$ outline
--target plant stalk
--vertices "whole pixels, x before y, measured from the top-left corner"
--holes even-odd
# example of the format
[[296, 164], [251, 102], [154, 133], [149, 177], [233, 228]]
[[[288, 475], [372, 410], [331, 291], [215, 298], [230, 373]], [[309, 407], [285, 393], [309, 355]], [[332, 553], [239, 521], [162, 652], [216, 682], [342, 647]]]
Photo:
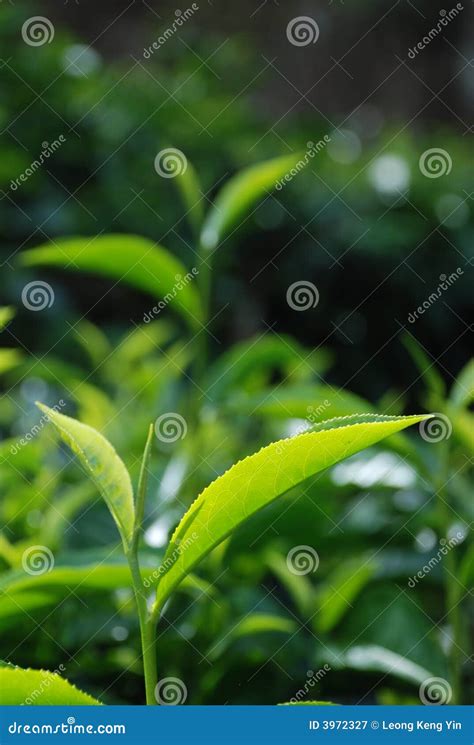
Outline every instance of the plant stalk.
[[[452, 693], [451, 704], [461, 704], [462, 676], [462, 655], [461, 657], [463, 631], [459, 605], [460, 601], [460, 586], [457, 580], [457, 572], [456, 559], [451, 549], [445, 556], [445, 571], [444, 575], [447, 617], [451, 628], [452, 638], [451, 647], [449, 653], [449, 663]], [[450, 508], [446, 491], [446, 485], [449, 478], [449, 445], [446, 441], [439, 446], [440, 454], [439, 458], [440, 466], [436, 482], [436, 489], [438, 500], [438, 512], [441, 527], [447, 532], [453, 516]]]
[[140, 630], [144, 674], [147, 705], [156, 705], [155, 690], [158, 681], [157, 677], [155, 624], [147, 610], [146, 592], [143, 584], [136, 554], [127, 553], [127, 557], [132, 577], [133, 586], [138, 613]]

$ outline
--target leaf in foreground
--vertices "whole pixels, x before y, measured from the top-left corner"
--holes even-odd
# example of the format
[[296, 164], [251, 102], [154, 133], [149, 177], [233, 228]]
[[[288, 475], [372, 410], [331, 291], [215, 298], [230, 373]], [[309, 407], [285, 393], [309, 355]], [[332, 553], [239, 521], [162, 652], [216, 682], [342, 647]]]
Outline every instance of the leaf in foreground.
[[422, 421], [427, 416], [387, 417], [372, 415], [361, 416], [330, 420], [315, 426], [315, 430], [286, 440], [282, 440], [271, 444], [236, 464], [207, 487], [195, 501], [179, 523], [168, 548], [162, 566], [163, 573], [157, 589], [156, 610], [160, 609], [171, 593], [191, 569], [218, 544], [250, 516], [310, 477], [346, 458], [413, 424]]
[[56, 673], [45, 670], [24, 669], [7, 664], [0, 666], [0, 705], [11, 705], [101, 705], [98, 700], [80, 690]]
[[133, 491], [128, 471], [112, 446], [103, 436], [90, 426], [81, 423], [74, 419], [59, 413], [42, 404], [37, 403], [38, 407], [45, 413], [48, 419], [54, 426], [63, 440], [79, 458], [81, 463], [96, 485], [104, 499], [117, 525], [125, 546], [129, 546], [132, 540], [134, 525], [134, 514]]

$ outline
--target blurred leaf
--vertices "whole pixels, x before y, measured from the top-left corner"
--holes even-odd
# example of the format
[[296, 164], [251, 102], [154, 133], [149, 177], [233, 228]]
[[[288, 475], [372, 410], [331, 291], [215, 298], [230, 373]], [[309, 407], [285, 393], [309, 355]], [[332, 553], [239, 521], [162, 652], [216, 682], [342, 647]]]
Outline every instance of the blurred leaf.
[[218, 194], [213, 205], [210, 209], [205, 220], [201, 236], [201, 242], [205, 250], [210, 252], [214, 250], [223, 239], [236, 225], [241, 223], [243, 219], [257, 202], [269, 194], [275, 187], [278, 180], [294, 167], [300, 158], [300, 154], [293, 154], [277, 158], [246, 168], [230, 179]]
[[191, 227], [196, 238], [198, 238], [202, 225], [204, 217], [203, 196], [198, 176], [191, 162], [187, 158], [187, 166], [184, 172], [180, 169], [175, 177], [174, 181], [180, 192], [186, 211], [186, 217]]
[[99, 367], [112, 351], [112, 347], [107, 337], [100, 328], [84, 318], [74, 325], [73, 332], [77, 341], [83, 348], [92, 362], [95, 368]]
[[110, 443], [99, 433], [91, 427], [59, 413], [42, 404], [38, 404], [39, 408], [45, 413], [64, 441], [78, 457], [85, 470], [89, 474], [102, 495], [116, 523], [126, 549], [132, 540], [134, 523], [134, 514], [133, 491], [128, 471]]
[[440, 399], [444, 398], [446, 391], [446, 386], [443, 379], [437, 370], [435, 363], [425, 352], [415, 337], [410, 334], [403, 337], [403, 342], [425, 382], [430, 392]]
[[351, 610], [352, 604], [377, 571], [377, 563], [362, 557], [341, 561], [339, 565], [333, 572], [329, 574], [323, 585], [318, 589], [316, 605], [317, 612], [314, 623], [315, 630], [319, 632], [330, 632], [347, 612]]
[[474, 359], [471, 359], [459, 373], [451, 389], [449, 399], [453, 405], [461, 407], [470, 405], [474, 399]]
[[337, 705], [332, 702], [321, 701], [317, 701], [295, 701], [285, 702], [278, 705], [287, 706], [328, 706]]
[[418, 685], [428, 678], [433, 677], [433, 673], [427, 670], [403, 656], [383, 647], [375, 645], [358, 645], [352, 647], [345, 652], [337, 656], [337, 662], [331, 661], [331, 666], [367, 671], [379, 672], [392, 675]]
[[210, 370], [207, 385], [207, 392], [213, 398], [218, 399], [235, 387], [241, 388], [244, 381], [255, 376], [257, 372], [262, 371], [268, 374], [275, 369], [287, 373], [296, 367], [307, 369], [311, 372], [321, 372], [321, 368], [325, 369], [324, 361], [324, 355], [313, 356], [293, 339], [282, 335], [274, 335], [270, 333], [263, 336], [253, 338], [233, 345], [229, 350], [219, 357]]
[[6, 327], [9, 322], [15, 315], [15, 308], [8, 306], [0, 307], [0, 332]]
[[18, 366], [22, 362], [23, 358], [23, 354], [19, 350], [13, 349], [7, 348], [9, 349], [0, 349], [0, 374], [7, 372], [13, 368]]
[[289, 634], [295, 631], [298, 627], [294, 620], [280, 616], [270, 614], [258, 613], [251, 613], [239, 621], [226, 633], [224, 637], [215, 642], [205, 655], [210, 659], [215, 661], [232, 643], [239, 639], [258, 634], [278, 633]]
[[21, 263], [26, 266], [58, 266], [66, 269], [90, 271], [133, 286], [169, 303], [193, 327], [197, 326], [201, 316], [201, 306], [199, 296], [192, 282], [182, 285], [182, 289], [177, 289], [177, 282], [187, 274], [186, 267], [166, 249], [140, 236], [113, 234], [104, 236], [55, 239], [55, 246], [43, 245], [21, 253]]
[[44, 670], [24, 669], [10, 665], [0, 665], [0, 704], [5, 705], [69, 705], [73, 706], [86, 705], [100, 705], [99, 701], [78, 689], [56, 673]]
[[281, 554], [274, 551], [269, 551], [266, 555], [264, 559], [269, 568], [273, 571], [290, 596], [299, 612], [304, 617], [310, 614], [309, 611], [313, 608], [314, 589], [311, 583], [306, 576], [297, 574], [291, 572], [286, 561]]
[[157, 588], [157, 608], [161, 607], [173, 590], [197, 562], [252, 514], [316, 473], [402, 429], [423, 420], [423, 416], [392, 418], [368, 415], [337, 420], [331, 420], [315, 426], [315, 431], [273, 443], [236, 464], [204, 490], [181, 520], [171, 540], [162, 565], [166, 569]]

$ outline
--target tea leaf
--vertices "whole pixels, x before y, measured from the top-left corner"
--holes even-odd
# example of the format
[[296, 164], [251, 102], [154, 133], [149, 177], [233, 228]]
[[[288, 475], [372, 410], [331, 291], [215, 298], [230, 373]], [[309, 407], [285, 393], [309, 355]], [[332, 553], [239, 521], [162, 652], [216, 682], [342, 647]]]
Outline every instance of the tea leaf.
[[56, 673], [45, 670], [24, 669], [6, 664], [5, 666], [0, 665], [0, 704], [4, 706], [11, 705], [102, 705], [98, 700], [80, 690]]
[[320, 471], [361, 450], [372, 445], [394, 433], [423, 420], [426, 416], [390, 417], [363, 415], [361, 416], [331, 420], [315, 426], [315, 431], [302, 434], [294, 438], [275, 442], [237, 463], [208, 486], [195, 501], [182, 519], [173, 536], [162, 564], [162, 577], [157, 587], [156, 612], [187, 573], [214, 547], [250, 516], [294, 487]]
[[202, 226], [204, 216], [202, 192], [197, 174], [189, 159], [187, 161], [187, 168], [176, 175], [174, 181], [180, 192], [186, 211], [186, 216], [196, 237], [198, 237]]
[[15, 315], [15, 311], [13, 307], [9, 306], [0, 307], [0, 332], [6, 327], [9, 322]]
[[296, 165], [301, 154], [292, 154], [254, 165], [241, 171], [227, 182], [218, 195], [205, 220], [201, 236], [201, 243], [206, 251], [212, 252], [222, 240], [243, 218], [251, 209], [256, 202], [266, 196], [276, 186], [276, 182]]
[[134, 524], [134, 514], [133, 491], [128, 471], [112, 446], [103, 436], [91, 427], [59, 413], [42, 404], [37, 404], [56, 428], [63, 440], [79, 458], [86, 471], [91, 477], [104, 499], [117, 525], [125, 547], [129, 546], [132, 540]]
[[20, 261], [27, 266], [49, 265], [75, 270], [85, 270], [115, 279], [147, 292], [160, 299], [164, 299], [194, 327], [198, 324], [201, 314], [200, 298], [192, 281], [178, 285], [179, 280], [185, 277], [187, 270], [183, 264], [164, 248], [147, 239], [132, 235], [113, 234], [104, 236], [68, 238], [56, 241], [54, 246], [46, 244], [22, 253]]

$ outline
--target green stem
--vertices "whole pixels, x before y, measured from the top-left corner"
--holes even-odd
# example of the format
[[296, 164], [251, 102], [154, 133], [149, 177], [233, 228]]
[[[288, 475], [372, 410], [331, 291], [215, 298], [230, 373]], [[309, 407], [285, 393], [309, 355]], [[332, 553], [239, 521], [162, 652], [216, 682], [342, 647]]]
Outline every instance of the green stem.
[[138, 613], [141, 639], [142, 653], [146, 695], [146, 701], [147, 705], [156, 705], [155, 690], [157, 683], [156, 648], [155, 633], [155, 623], [148, 612], [147, 607], [146, 592], [143, 584], [139, 567], [137, 555], [133, 554], [127, 553], [127, 557], [132, 577], [133, 586]]
[[[462, 659], [461, 655], [462, 645], [462, 621], [460, 613], [460, 586], [457, 580], [457, 571], [456, 560], [453, 550], [449, 550], [445, 557], [446, 572], [444, 574], [447, 615], [452, 634], [452, 642], [449, 654], [449, 662], [452, 691], [452, 704], [460, 704], [462, 685]], [[446, 485], [449, 478], [449, 445], [446, 441], [439, 446], [440, 456], [440, 466], [436, 482], [436, 488], [438, 499], [438, 510], [440, 525], [447, 533], [453, 517], [446, 492]]]

